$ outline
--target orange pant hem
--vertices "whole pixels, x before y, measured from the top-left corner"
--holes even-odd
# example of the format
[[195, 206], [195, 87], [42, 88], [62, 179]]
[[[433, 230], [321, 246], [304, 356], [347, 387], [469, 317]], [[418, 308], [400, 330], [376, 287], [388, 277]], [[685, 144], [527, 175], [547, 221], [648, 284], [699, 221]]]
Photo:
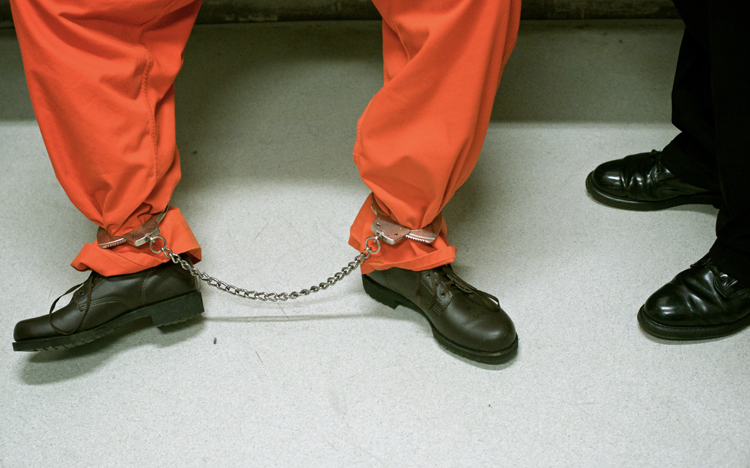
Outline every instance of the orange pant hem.
[[[444, 221], [440, 234], [433, 244], [428, 244], [410, 240], [402, 241], [394, 245], [390, 245], [381, 240], [381, 249], [379, 253], [371, 255], [369, 259], [364, 262], [360, 268], [362, 274], [366, 274], [376, 270], [384, 270], [396, 267], [409, 270], [418, 271], [434, 268], [454, 261], [457, 248], [449, 245], [447, 238], [447, 227]], [[368, 197], [359, 212], [352, 226], [350, 233], [349, 245], [360, 251], [364, 249], [366, 238], [374, 236], [371, 230], [371, 226], [375, 216], [371, 208], [370, 196]]]
[[[162, 254], [154, 254], [147, 245], [137, 247], [127, 244], [110, 249], [101, 249], [95, 239], [92, 243], [85, 244], [71, 264], [76, 269], [80, 271], [93, 270], [104, 276], [111, 276], [135, 273], [158, 265], [169, 260]], [[178, 208], [172, 207], [160, 224], [161, 236], [167, 240], [169, 248], [178, 254], [187, 254], [194, 263], [200, 262], [202, 255], [201, 248], [183, 216]]]

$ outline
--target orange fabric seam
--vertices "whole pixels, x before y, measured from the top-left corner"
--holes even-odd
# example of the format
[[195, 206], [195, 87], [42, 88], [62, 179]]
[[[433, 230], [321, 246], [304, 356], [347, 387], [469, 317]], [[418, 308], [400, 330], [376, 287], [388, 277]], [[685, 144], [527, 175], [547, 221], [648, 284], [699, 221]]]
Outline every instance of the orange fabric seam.
[[165, 15], [165, 13], [171, 7], [175, 0], [171, 0], [152, 18], [141, 25], [138, 30], [137, 35], [137, 39], [146, 54], [147, 64], [143, 72], [141, 89], [146, 105], [146, 111], [149, 124], [149, 135], [151, 139], [154, 153], [153, 162], [153, 177], [154, 181], [153, 186], [155, 186], [159, 176], [159, 160], [158, 156], [159, 154], [158, 147], [155, 110], [152, 113], [152, 105], [148, 96], [148, 89], [149, 75], [154, 63], [153, 56], [146, 46], [143, 40], [143, 34], [150, 25], [156, 22]]
[[406, 53], [407, 57], [407, 63], [413, 59], [400, 31], [395, 19], [395, 12], [394, 1], [390, 0], [390, 16], [394, 31], [397, 35]]

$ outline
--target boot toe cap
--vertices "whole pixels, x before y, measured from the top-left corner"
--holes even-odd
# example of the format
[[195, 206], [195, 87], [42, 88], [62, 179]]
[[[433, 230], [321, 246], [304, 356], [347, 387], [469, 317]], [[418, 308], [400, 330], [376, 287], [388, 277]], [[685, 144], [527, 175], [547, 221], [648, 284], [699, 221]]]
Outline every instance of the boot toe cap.
[[56, 336], [57, 334], [52, 327], [50, 323], [49, 316], [46, 315], [20, 321], [15, 325], [13, 337], [15, 341], [21, 341]]

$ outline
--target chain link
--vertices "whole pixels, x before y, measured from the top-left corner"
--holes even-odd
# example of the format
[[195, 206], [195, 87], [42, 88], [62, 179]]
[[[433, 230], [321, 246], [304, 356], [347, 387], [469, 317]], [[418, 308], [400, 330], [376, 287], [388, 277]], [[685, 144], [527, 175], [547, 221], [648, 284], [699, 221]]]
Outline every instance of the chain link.
[[[155, 254], [162, 254], [174, 263], [179, 265], [193, 276], [213, 287], [230, 294], [247, 299], [274, 302], [292, 300], [328, 289], [347, 276], [357, 268], [373, 254], [379, 253], [381, 249], [381, 243], [379, 237], [370, 237], [366, 239], [364, 249], [346, 266], [325, 281], [306, 289], [288, 293], [284, 292], [280, 293], [249, 290], [232, 285], [202, 272], [188, 261], [183, 259], [169, 248], [164, 237], [157, 235], [155, 236], [148, 236], [149, 248]], [[162, 241], [163, 245], [161, 249], [154, 249], [154, 243], [158, 240]], [[371, 242], [375, 242], [376, 250], [370, 247]]]

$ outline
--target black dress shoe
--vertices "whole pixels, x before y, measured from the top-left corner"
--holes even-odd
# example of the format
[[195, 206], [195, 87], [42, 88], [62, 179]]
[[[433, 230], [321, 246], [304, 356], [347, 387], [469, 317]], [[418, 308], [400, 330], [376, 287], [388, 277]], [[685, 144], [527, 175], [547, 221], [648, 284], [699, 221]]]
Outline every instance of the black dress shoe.
[[396, 268], [373, 272], [363, 276], [363, 282], [366, 293], [380, 302], [394, 309], [400, 304], [425, 315], [430, 323], [435, 337], [440, 344], [449, 350], [466, 358], [484, 363], [499, 364], [512, 358], [517, 351], [518, 341], [513, 323], [500, 306], [495, 297], [476, 289], [458, 277], [449, 264], [434, 269], [423, 271], [413, 271]]
[[606, 205], [627, 210], [646, 211], [659, 210], [685, 204], [712, 204], [717, 207], [722, 203], [721, 193], [713, 192], [683, 182], [661, 164], [661, 152], [654, 150], [650, 153], [642, 153], [628, 156], [623, 159], [610, 161], [602, 164], [589, 174], [586, 181], [586, 188], [594, 199]]
[[638, 319], [641, 326], [646, 332], [661, 338], [676, 340], [693, 340], [714, 338], [729, 335], [750, 326], [750, 288], [739, 284], [736, 280], [721, 272], [707, 255], [687, 270], [678, 274], [674, 279], [658, 290], [647, 300], [638, 313]]
[[84, 284], [71, 288], [68, 294], [78, 287], [67, 306], [49, 314], [19, 322], [15, 325], [13, 347], [15, 351], [34, 351], [50, 349], [75, 347], [95, 340], [113, 331], [120, 326], [145, 317], [150, 317], [154, 326], [158, 327], [188, 320], [202, 313], [203, 307], [201, 295], [197, 288], [196, 279], [179, 265], [170, 262], [141, 272], [127, 275], [105, 277], [93, 272]]

